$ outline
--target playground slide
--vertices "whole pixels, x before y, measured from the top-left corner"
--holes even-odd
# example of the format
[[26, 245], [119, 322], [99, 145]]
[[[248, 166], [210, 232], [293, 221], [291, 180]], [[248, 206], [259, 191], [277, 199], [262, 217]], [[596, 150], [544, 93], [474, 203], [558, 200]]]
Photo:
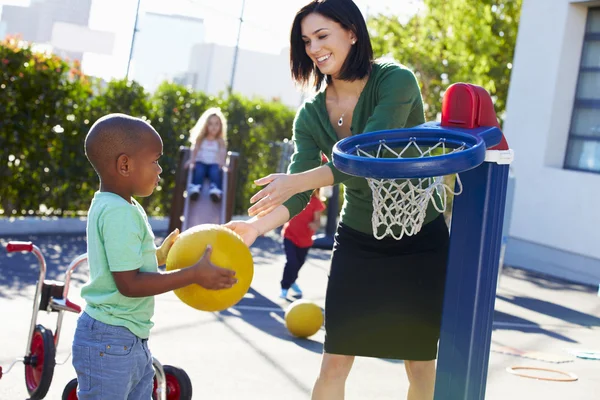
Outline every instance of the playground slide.
[[[195, 200], [191, 200], [189, 195], [187, 195], [187, 188], [191, 182], [193, 173], [193, 169], [189, 169], [187, 173], [186, 192], [184, 202], [182, 225], [181, 230], [182, 232], [194, 226], [202, 224], [222, 224], [226, 222], [227, 189], [223, 191], [222, 199], [218, 202], [212, 201], [209, 195], [209, 185], [208, 178], [203, 184], [200, 196]], [[223, 188], [228, 188], [228, 174], [223, 173]]]
[[169, 218], [168, 231], [178, 229], [182, 232], [196, 225], [209, 223], [220, 224], [228, 222], [232, 218], [234, 207], [239, 153], [228, 151], [225, 165], [222, 169], [223, 175], [223, 194], [220, 202], [214, 202], [210, 199], [208, 182], [204, 182], [202, 192], [198, 199], [192, 201], [187, 195], [187, 188], [192, 178], [192, 170], [184, 168], [191, 153], [188, 147], [181, 147], [178, 156], [178, 167], [176, 171], [175, 184]]

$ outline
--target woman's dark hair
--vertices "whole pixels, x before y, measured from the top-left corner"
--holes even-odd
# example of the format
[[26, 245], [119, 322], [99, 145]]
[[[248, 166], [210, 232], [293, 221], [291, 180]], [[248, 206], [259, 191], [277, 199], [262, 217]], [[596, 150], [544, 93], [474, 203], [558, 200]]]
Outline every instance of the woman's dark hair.
[[[312, 13], [317, 13], [340, 24], [344, 28], [351, 31], [355, 34], [357, 41], [352, 47], [341, 69], [339, 79], [351, 81], [363, 78], [369, 74], [372, 66], [373, 54], [372, 46], [364, 18], [356, 4], [351, 0], [313, 0], [297, 12], [292, 25], [290, 39], [290, 62], [292, 78], [298, 83], [305, 87], [309, 84], [312, 76], [314, 75], [315, 89], [319, 89], [326, 78], [314, 64], [306, 52], [306, 46], [302, 38], [301, 23], [306, 16]], [[327, 80], [332, 79], [327, 76]]]

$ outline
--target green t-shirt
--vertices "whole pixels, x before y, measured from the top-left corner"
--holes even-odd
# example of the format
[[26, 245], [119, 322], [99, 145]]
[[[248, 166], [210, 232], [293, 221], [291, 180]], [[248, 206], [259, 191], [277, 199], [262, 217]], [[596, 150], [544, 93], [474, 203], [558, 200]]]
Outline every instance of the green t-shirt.
[[[422, 97], [416, 78], [410, 70], [399, 64], [391, 62], [374, 63], [369, 79], [359, 98], [354, 110], [351, 125], [352, 135], [383, 130], [412, 127], [425, 122]], [[339, 140], [327, 114], [325, 92], [323, 89], [311, 99], [305, 102], [296, 115], [293, 130], [293, 138], [295, 150], [287, 172], [292, 174], [306, 171], [321, 166], [321, 151], [331, 160], [333, 146]], [[372, 235], [372, 193], [366, 179], [347, 175], [336, 169], [331, 161], [327, 165], [332, 169], [335, 184], [344, 183], [344, 203], [341, 213], [341, 221], [353, 229]], [[308, 203], [312, 190], [294, 196], [284, 203], [290, 213], [290, 218], [299, 213]], [[431, 221], [439, 215], [430, 201], [424, 223]]]
[[144, 272], [158, 272], [158, 267], [154, 237], [145, 212], [139, 203], [133, 199], [131, 204], [117, 194], [106, 192], [96, 192], [88, 214], [87, 227], [87, 247], [90, 276], [88, 283], [81, 289], [81, 294], [87, 305], [84, 311], [95, 319], [107, 324], [126, 327], [135, 335], [144, 339], [148, 338], [149, 332], [153, 325], [151, 321], [154, 311], [154, 297], [126, 297], [119, 292], [113, 278], [112, 273], [139, 269]]

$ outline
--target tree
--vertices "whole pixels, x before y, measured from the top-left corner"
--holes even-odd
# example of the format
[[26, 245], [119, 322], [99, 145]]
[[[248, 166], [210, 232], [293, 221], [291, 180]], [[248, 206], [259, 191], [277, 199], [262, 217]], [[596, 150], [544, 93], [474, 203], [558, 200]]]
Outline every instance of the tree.
[[485, 88], [492, 96], [498, 117], [503, 121], [522, 0], [424, 0], [422, 10], [404, 23], [396, 16], [377, 15], [369, 20], [369, 28], [376, 57], [390, 56], [413, 70], [421, 84], [427, 120], [437, 119], [441, 110], [441, 101], [446, 88], [452, 83], [465, 82], [476, 84]]
[[70, 62], [55, 55], [36, 52], [31, 45], [17, 38], [9, 38], [0, 42], [0, 116], [0, 216], [45, 215], [73, 216], [85, 213], [98, 186], [98, 179], [84, 152], [85, 137], [92, 124], [104, 114], [120, 112], [148, 120], [161, 135], [164, 147], [160, 163], [163, 169], [161, 184], [152, 196], [139, 199], [150, 215], [168, 215], [171, 207], [180, 146], [189, 146], [189, 131], [202, 113], [210, 106], [220, 107], [226, 115], [229, 127], [228, 149], [240, 153], [239, 172], [236, 191], [236, 213], [245, 213], [252, 195], [258, 190], [252, 179], [274, 172], [279, 159], [274, 143], [290, 136], [295, 112], [279, 102], [248, 98], [234, 93], [225, 98], [194, 91], [178, 84], [165, 82], [152, 94], [146, 92], [140, 84], [125, 80], [102, 81], [83, 75], [78, 62]]

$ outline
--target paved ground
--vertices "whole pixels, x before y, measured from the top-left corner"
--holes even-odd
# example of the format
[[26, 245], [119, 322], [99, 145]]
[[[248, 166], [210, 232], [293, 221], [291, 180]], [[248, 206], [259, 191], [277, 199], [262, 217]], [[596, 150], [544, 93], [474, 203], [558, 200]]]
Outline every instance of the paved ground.
[[[286, 302], [277, 298], [283, 259], [278, 236], [260, 238], [253, 250], [256, 267], [252, 288], [247, 297], [235, 308], [223, 313], [203, 313], [186, 306], [172, 294], [158, 295], [154, 328], [150, 344], [153, 354], [164, 364], [176, 365], [184, 369], [192, 379], [195, 399], [307, 399], [319, 366], [323, 337], [322, 331], [309, 340], [294, 339], [287, 333], [282, 320]], [[501, 353], [503, 347], [509, 347], [524, 351], [535, 351], [568, 358], [567, 348], [600, 350], [600, 299], [592, 288], [555, 280], [516, 269], [505, 268], [497, 298], [493, 337], [493, 350], [490, 360], [486, 400], [565, 399], [590, 400], [600, 398], [600, 362], [572, 357], [565, 363], [551, 363]], [[34, 256], [19, 254], [8, 255], [0, 248], [0, 364], [6, 368], [13, 358], [23, 355], [31, 310], [34, 285], [37, 278], [37, 265]], [[407, 381], [401, 362], [375, 359], [359, 358], [348, 380], [348, 399], [402, 399], [406, 397]], [[85, 251], [84, 236], [41, 236], [27, 238], [41, 247], [48, 260], [48, 278], [61, 280], [64, 271], [71, 259]], [[305, 290], [305, 296], [322, 304], [327, 276], [329, 251], [312, 249], [307, 263], [298, 282]], [[579, 381], [568, 383], [543, 381], [517, 377], [506, 372], [506, 368], [515, 365], [551, 368], [576, 374]], [[0, 400], [27, 399], [22, 365], [18, 365], [0, 380]], [[57, 365], [48, 399], [60, 399], [64, 385], [75, 376], [69, 359], [65, 365]], [[68, 356], [76, 316], [66, 314], [57, 359], [60, 363]], [[86, 265], [76, 274], [71, 298], [79, 302], [79, 288], [87, 275]], [[55, 316], [43, 313], [38, 320], [54, 330]], [[10, 239], [22, 238], [0, 238], [2, 246]]]

